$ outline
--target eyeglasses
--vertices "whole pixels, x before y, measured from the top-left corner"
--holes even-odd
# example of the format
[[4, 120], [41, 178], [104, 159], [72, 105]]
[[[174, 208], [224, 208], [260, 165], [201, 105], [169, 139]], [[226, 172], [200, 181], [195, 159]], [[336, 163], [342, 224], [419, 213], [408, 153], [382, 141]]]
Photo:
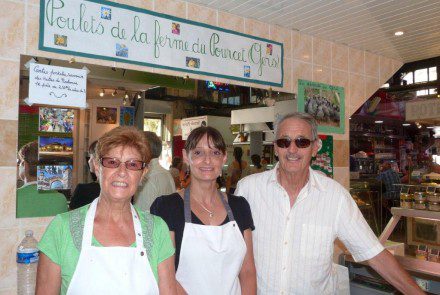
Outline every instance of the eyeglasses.
[[113, 169], [119, 167], [121, 163], [125, 164], [126, 169], [134, 171], [138, 171], [143, 169], [146, 167], [146, 163], [138, 160], [130, 160], [125, 162], [121, 162], [121, 161], [115, 158], [106, 157], [102, 157], [101, 159], [100, 157], [100, 162], [104, 167]]
[[206, 151], [202, 149], [195, 149], [191, 151], [190, 150], [190, 155], [191, 159], [196, 160], [204, 159], [207, 155], [208, 156], [213, 159], [219, 159], [223, 158], [224, 154], [219, 150], [212, 150]]
[[297, 148], [306, 148], [310, 146], [313, 141], [307, 138], [303, 137], [298, 137], [293, 140], [289, 138], [282, 138], [275, 140], [276, 145], [280, 148], [289, 148], [292, 142], [294, 142]]

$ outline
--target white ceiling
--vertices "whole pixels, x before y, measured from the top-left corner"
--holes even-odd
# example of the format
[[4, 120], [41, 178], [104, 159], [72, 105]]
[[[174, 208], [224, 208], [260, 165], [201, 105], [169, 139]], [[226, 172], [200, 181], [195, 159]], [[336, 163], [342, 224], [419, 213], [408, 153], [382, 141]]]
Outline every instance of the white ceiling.
[[[433, 57], [440, 56], [440, 0], [186, 0], [190, 2], [229, 12], [238, 15], [281, 26], [324, 39], [375, 53], [409, 62]], [[405, 34], [399, 37], [394, 36], [394, 31], [403, 30]]]

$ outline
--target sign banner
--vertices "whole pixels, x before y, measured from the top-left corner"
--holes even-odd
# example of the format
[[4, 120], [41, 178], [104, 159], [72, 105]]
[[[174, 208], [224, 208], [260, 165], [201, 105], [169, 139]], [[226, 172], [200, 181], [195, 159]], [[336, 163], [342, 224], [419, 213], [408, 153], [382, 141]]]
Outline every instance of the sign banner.
[[29, 104], [39, 104], [63, 106], [75, 107], [82, 108], [86, 108], [86, 94], [87, 74], [86, 70], [68, 68], [31, 63], [29, 71]]
[[406, 108], [405, 117], [406, 121], [413, 121], [427, 119], [436, 119], [440, 118], [440, 102], [437, 98], [425, 101], [419, 100], [406, 103]]
[[345, 97], [344, 88], [339, 86], [334, 86], [321, 83], [303, 80], [298, 80], [298, 111], [307, 113], [313, 116], [316, 120], [318, 124], [318, 131], [325, 133], [335, 133], [344, 134], [345, 130]]
[[207, 124], [208, 117], [206, 116], [199, 116], [201, 117], [196, 117], [186, 118], [181, 120], [182, 140], [186, 140], [191, 132], [193, 130], [201, 126], [208, 126]]
[[40, 0], [40, 31], [39, 50], [96, 58], [200, 74], [274, 86], [283, 87], [283, 44], [281, 43], [179, 18], [126, 5], [102, 0]]

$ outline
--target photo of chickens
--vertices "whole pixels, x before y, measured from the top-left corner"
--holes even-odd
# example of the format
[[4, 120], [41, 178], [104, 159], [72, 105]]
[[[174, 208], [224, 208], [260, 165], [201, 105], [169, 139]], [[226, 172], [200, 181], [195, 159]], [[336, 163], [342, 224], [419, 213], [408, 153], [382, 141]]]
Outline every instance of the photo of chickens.
[[[326, 127], [332, 129], [336, 128], [339, 129], [343, 127], [344, 113], [344, 100], [343, 102], [344, 95], [343, 88], [315, 82], [300, 80], [298, 92], [298, 101], [299, 111], [303, 111], [311, 115], [316, 119], [318, 124], [321, 128]], [[334, 133], [337, 130], [333, 130]]]

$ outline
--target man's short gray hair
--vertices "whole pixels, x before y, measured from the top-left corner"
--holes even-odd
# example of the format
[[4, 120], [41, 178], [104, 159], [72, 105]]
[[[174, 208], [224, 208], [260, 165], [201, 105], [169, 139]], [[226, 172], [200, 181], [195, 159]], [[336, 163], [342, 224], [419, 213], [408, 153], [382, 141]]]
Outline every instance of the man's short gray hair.
[[156, 133], [149, 131], [145, 131], [144, 133], [145, 137], [150, 149], [151, 157], [152, 158], [159, 158], [161, 154], [162, 150], [162, 144], [161, 140], [156, 134]]
[[278, 128], [283, 121], [290, 119], [297, 119], [302, 120], [310, 125], [311, 129], [312, 136], [311, 140], [316, 140], [318, 137], [318, 133], [317, 128], [318, 126], [316, 121], [313, 116], [307, 113], [296, 112], [292, 112], [285, 115], [277, 119], [276, 123], [275, 124], [275, 135], [277, 139], [278, 137]]

